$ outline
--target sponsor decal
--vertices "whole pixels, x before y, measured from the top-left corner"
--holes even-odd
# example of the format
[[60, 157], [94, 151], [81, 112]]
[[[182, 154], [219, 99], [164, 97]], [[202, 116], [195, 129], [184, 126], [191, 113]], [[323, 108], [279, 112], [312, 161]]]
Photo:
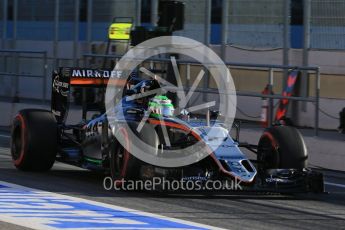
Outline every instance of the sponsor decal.
[[268, 183], [290, 183], [293, 181], [286, 179], [278, 178], [274, 178], [271, 176], [270, 178], [266, 178], [265, 181]]
[[60, 76], [57, 74], [53, 80], [53, 84], [52, 87], [54, 91], [60, 94], [65, 97], [67, 97], [69, 93], [69, 83], [61, 81], [60, 80]]
[[74, 78], [120, 78], [122, 74], [122, 71], [112, 70], [106, 70], [88, 69], [72, 69], [71, 72], [71, 77]]

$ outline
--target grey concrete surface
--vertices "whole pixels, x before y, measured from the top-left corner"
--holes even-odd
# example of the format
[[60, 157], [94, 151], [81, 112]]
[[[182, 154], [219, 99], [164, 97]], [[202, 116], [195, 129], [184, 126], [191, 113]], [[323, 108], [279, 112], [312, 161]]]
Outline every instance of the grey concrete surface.
[[[22, 172], [15, 169], [11, 162], [9, 148], [9, 138], [5, 137], [7, 133], [0, 133], [0, 180], [39, 189], [121, 206], [138, 210], [191, 221], [229, 229], [344, 229], [345, 223], [345, 188], [327, 185], [326, 188], [329, 194], [308, 194], [291, 196], [273, 195], [242, 195], [202, 196], [197, 194], [185, 195], [159, 195], [140, 192], [107, 191], [102, 188], [102, 181], [105, 176], [101, 173], [96, 173], [59, 163], [56, 163], [51, 171], [46, 173], [40, 173]], [[325, 170], [325, 182], [345, 185], [345, 173]], [[23, 229], [16, 226], [0, 222], [0, 229]], [[244, 129], [241, 138], [248, 136]]]

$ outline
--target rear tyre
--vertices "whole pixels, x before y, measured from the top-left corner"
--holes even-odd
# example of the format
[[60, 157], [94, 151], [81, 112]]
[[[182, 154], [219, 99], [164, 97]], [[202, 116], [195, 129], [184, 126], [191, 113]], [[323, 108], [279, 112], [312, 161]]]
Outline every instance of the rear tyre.
[[54, 164], [57, 151], [57, 144], [58, 132], [57, 123], [54, 116], [50, 111], [35, 109], [27, 109], [19, 111], [13, 121], [11, 136], [11, 154], [15, 167], [21, 170], [28, 171], [48, 171]]
[[307, 164], [307, 160], [308, 156], [306, 146], [302, 136], [296, 128], [288, 126], [274, 126], [269, 128], [264, 132], [259, 141], [257, 158], [259, 163], [259, 168], [264, 170], [269, 169], [301, 169], [306, 168]]

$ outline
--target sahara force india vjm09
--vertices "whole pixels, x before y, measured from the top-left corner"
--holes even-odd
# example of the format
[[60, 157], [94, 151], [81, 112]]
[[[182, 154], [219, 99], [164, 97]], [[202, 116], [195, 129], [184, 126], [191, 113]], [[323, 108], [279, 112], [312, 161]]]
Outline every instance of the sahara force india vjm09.
[[[259, 191], [283, 193], [312, 192], [324, 192], [323, 174], [310, 170], [307, 166], [307, 150], [303, 139], [298, 130], [293, 127], [279, 125], [268, 128], [263, 132], [258, 144], [240, 143], [237, 137], [231, 137], [228, 131], [220, 123], [214, 138], [221, 138], [222, 142], [217, 149], [210, 147], [210, 141], [213, 137], [204, 138], [202, 130], [208, 130], [208, 126], [192, 118], [188, 119], [174, 114], [171, 102], [165, 95], [151, 95], [135, 100], [128, 100], [128, 97], [150, 90], [159, 89], [160, 85], [155, 79], [144, 79], [132, 77], [123, 82], [119, 81], [119, 85], [128, 89], [124, 91], [122, 101], [112, 106], [117, 123], [110, 128], [109, 121], [104, 104], [104, 98], [98, 103], [87, 103], [85, 93], [83, 98], [82, 117], [78, 124], [66, 124], [67, 117], [70, 104], [71, 87], [80, 87], [85, 91], [89, 89], [97, 89], [101, 92], [111, 72], [104, 70], [98, 70], [74, 68], [60, 68], [52, 75], [52, 87], [51, 110], [31, 109], [25, 109], [18, 112], [13, 121], [12, 132], [11, 151], [14, 164], [18, 169], [26, 171], [45, 171], [51, 169], [55, 161], [61, 162], [92, 170], [101, 170], [110, 174], [113, 180], [149, 180], [155, 177], [163, 178], [167, 180], [199, 180], [203, 183], [213, 180], [225, 181], [230, 180], [240, 180], [243, 188], [247, 191]], [[199, 148], [192, 151], [207, 151], [207, 156], [193, 164], [177, 167], [164, 167], [149, 163], [131, 153], [130, 147], [136, 144], [130, 137], [129, 132], [135, 133], [136, 137], [153, 147], [155, 154], [163, 154], [168, 149], [183, 149], [199, 142]], [[242, 149], [247, 149], [257, 154], [257, 159], [249, 161]], [[152, 112], [142, 125], [140, 123], [148, 110]], [[90, 110], [94, 112], [93, 118], [87, 119], [87, 114]], [[164, 134], [164, 129], [170, 140], [168, 147]], [[136, 131], [139, 124], [142, 128], [140, 132]], [[123, 141], [119, 141], [119, 133]]]

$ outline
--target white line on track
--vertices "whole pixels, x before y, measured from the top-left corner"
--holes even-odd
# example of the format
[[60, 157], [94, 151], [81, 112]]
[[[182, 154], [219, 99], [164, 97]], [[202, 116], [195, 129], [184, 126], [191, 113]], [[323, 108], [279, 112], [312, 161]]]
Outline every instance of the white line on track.
[[[69, 227], [69, 229], [112, 229], [164, 229], [168, 230], [179, 229], [183, 230], [192, 229], [212, 229], [225, 230], [220, 228], [179, 219], [164, 216], [152, 213], [144, 212], [113, 205], [90, 200], [39, 190], [10, 183], [0, 181], [0, 185], [5, 186], [0, 188], [0, 198], [5, 201], [0, 201], [0, 221], [3, 221], [14, 224], [35, 229], [50, 230], [61, 229], [58, 227]], [[39, 200], [39, 205], [34, 202], [14, 202], [5, 200], [14, 195], [26, 195], [28, 194]], [[50, 211], [58, 211], [58, 215]], [[49, 213], [45, 213], [46, 209]]]
[[12, 138], [8, 135], [4, 135], [0, 134], [0, 137], [7, 138]]
[[328, 182], [324, 182], [325, 185], [328, 185], [336, 187], [345, 188], [345, 185], [343, 184], [332, 183]]

